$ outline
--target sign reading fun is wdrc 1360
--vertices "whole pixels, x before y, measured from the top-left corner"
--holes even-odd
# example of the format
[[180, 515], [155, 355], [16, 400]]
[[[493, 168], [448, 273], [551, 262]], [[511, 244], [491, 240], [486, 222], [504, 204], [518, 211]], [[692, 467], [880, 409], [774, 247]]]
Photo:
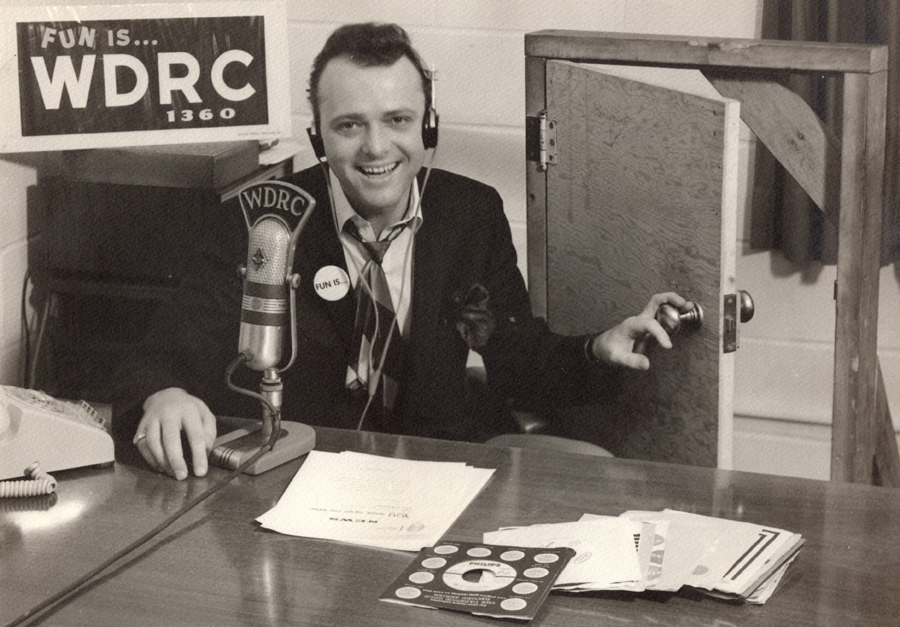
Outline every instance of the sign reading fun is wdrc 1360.
[[290, 135], [290, 103], [285, 9], [282, 3], [262, 1], [257, 3], [200, 3], [141, 5], [0, 8], [0, 89], [4, 95], [0, 103], [0, 152], [73, 149], [273, 138]]

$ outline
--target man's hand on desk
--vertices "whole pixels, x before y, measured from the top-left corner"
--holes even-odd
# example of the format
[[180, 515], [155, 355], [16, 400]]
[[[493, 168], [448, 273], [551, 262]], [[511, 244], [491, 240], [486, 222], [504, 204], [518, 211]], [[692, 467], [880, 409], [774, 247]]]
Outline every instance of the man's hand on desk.
[[667, 349], [672, 348], [672, 342], [667, 333], [655, 318], [657, 309], [662, 305], [667, 303], [677, 308], [681, 308], [686, 304], [686, 300], [674, 292], [655, 294], [641, 313], [626, 319], [618, 325], [595, 337], [590, 344], [595, 359], [601, 362], [641, 370], [648, 370], [651, 362], [645, 355], [633, 352], [636, 341], [646, 334], [650, 334], [660, 345]]
[[144, 413], [137, 429], [134, 441], [143, 457], [155, 470], [169, 474], [180, 480], [187, 478], [188, 471], [183, 452], [181, 435], [183, 430], [189, 445], [193, 463], [193, 471], [196, 476], [204, 476], [208, 469], [208, 454], [212, 449], [216, 434], [216, 424], [215, 417], [204, 402], [179, 388], [167, 388], [150, 395], [143, 404]]

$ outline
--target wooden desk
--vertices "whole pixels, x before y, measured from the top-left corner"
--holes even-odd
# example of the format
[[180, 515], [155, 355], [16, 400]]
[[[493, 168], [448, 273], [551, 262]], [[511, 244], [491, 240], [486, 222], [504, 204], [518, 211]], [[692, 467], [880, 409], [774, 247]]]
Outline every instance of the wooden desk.
[[[551, 594], [532, 625], [572, 627], [606, 625], [835, 625], [897, 625], [900, 615], [900, 490], [596, 457], [552, 455], [531, 451], [317, 428], [319, 450], [349, 450], [414, 459], [452, 460], [498, 469], [490, 483], [450, 529], [448, 539], [480, 541], [482, 532], [502, 526], [577, 520], [583, 512], [616, 515], [627, 509], [676, 509], [776, 526], [803, 534], [807, 542], [774, 596], [763, 606], [742, 605], [701, 596], [597, 593], [589, 595]], [[500, 625], [496, 620], [446, 611], [431, 611], [381, 602], [377, 598], [411, 560], [413, 554], [286, 536], [262, 530], [253, 519], [274, 505], [300, 465], [300, 459], [257, 477], [241, 476], [144, 547], [86, 586], [65, 604], [52, 608], [30, 624], [77, 626], [226, 626], [311, 625], [317, 626]], [[207, 478], [176, 482], [150, 471], [123, 452], [113, 468], [60, 472], [57, 501], [46, 510], [26, 511], [23, 503], [10, 500], [0, 504], [0, 621], [6, 623], [124, 547], [225, 474], [215, 468]]]

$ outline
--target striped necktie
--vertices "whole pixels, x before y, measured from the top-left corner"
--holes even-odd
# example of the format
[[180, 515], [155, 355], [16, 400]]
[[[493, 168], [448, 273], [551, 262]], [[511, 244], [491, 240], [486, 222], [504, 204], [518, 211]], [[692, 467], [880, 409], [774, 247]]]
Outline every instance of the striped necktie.
[[379, 241], [364, 241], [353, 220], [347, 220], [344, 227], [348, 234], [361, 243], [369, 258], [360, 270], [356, 288], [357, 307], [352, 346], [358, 346], [359, 350], [354, 355], [348, 367], [356, 374], [356, 380], [349, 383], [350, 390], [367, 389], [369, 396], [379, 396], [386, 416], [393, 409], [398, 389], [398, 380], [402, 363], [402, 339], [385, 273], [381, 264], [391, 243], [402, 231], [406, 224], [397, 225], [386, 238]]

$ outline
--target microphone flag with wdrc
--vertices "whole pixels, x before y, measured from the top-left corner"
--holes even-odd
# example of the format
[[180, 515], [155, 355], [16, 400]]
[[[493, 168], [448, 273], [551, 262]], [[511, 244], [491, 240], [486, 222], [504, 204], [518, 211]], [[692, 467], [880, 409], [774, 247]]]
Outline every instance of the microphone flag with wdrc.
[[239, 197], [249, 234], [247, 262], [242, 271], [244, 277], [239, 344], [239, 352], [248, 351], [251, 356], [245, 366], [260, 371], [274, 367], [280, 362], [284, 332], [290, 322], [289, 291], [297, 236], [315, 204], [314, 200], [302, 189], [287, 183], [272, 181], [255, 184], [242, 190]]
[[[227, 468], [236, 468], [246, 456], [251, 455], [261, 446], [267, 444], [273, 448], [244, 471], [249, 474], [258, 474], [309, 452], [315, 444], [315, 433], [309, 426], [296, 423], [281, 423], [282, 385], [280, 374], [292, 366], [297, 356], [296, 311], [296, 293], [301, 278], [292, 271], [299, 236], [315, 207], [315, 200], [304, 190], [289, 183], [274, 180], [254, 183], [240, 190], [238, 197], [248, 231], [248, 249], [246, 263], [239, 269], [243, 278], [243, 294], [237, 356], [226, 371], [226, 382], [231, 390], [259, 399], [262, 406], [262, 428], [239, 429], [217, 439], [210, 457], [212, 463]], [[262, 373], [259, 393], [239, 387], [231, 382], [232, 373], [241, 365]], [[287, 330], [291, 335], [291, 355], [287, 363], [281, 367], [284, 335]]]

